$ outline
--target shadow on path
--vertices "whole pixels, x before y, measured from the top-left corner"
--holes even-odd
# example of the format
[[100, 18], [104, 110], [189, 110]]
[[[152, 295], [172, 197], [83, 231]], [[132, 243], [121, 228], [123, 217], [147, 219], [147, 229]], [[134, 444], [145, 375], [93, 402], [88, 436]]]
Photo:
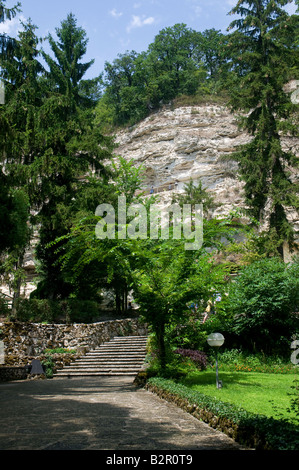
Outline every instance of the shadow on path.
[[95, 378], [39, 380], [5, 383], [0, 384], [0, 450], [156, 450], [239, 450], [240, 446], [223, 434], [211, 428], [175, 406], [142, 389], [136, 389], [132, 383], [132, 377], [102, 377]]

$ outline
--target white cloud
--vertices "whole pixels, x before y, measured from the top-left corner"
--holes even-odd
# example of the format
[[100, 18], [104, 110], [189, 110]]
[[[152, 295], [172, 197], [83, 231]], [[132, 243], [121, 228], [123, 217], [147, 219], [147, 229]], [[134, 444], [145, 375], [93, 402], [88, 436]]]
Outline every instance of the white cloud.
[[127, 32], [129, 33], [132, 29], [137, 28], [143, 27], [144, 26], [153, 24], [155, 22], [155, 18], [153, 17], [144, 17], [146, 16], [141, 17], [136, 15], [133, 15], [130, 23], [127, 28]]
[[195, 14], [198, 18], [200, 16], [203, 10], [201, 6], [198, 5], [194, 7]]
[[25, 23], [26, 22], [26, 18], [22, 15], [21, 15], [10, 20], [8, 20], [4, 21], [6, 22], [0, 23], [0, 34], [7, 34], [12, 37], [13, 37], [17, 36], [19, 31], [23, 29], [21, 23], [21, 21]]
[[297, 8], [298, 8], [296, 4], [293, 1], [292, 3], [285, 6], [285, 9], [289, 15], [295, 14], [297, 12]]
[[120, 18], [123, 14], [122, 12], [118, 12], [115, 7], [114, 10], [113, 8], [110, 12], [109, 10], [109, 14], [115, 18]]

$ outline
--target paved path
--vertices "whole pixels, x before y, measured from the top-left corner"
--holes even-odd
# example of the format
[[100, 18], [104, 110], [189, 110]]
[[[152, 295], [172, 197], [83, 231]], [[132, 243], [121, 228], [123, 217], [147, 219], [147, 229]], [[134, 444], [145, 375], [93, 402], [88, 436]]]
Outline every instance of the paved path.
[[4, 383], [0, 384], [0, 450], [112, 450], [116, 451], [157, 450], [240, 450], [239, 446], [225, 435], [214, 430], [174, 405], [166, 402], [150, 392], [135, 388], [130, 377], [102, 377], [96, 378], [37, 380]]

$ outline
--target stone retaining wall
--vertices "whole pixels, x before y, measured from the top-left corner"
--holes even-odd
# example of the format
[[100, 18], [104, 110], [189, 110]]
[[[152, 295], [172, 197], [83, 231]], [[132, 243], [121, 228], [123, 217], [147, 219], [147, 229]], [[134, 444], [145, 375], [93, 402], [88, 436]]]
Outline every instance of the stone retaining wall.
[[0, 367], [0, 382], [4, 382], [20, 380], [25, 380], [27, 377], [27, 373], [24, 367]]
[[90, 324], [73, 324], [69, 325], [61, 324], [43, 324], [12, 322], [7, 322], [0, 324], [1, 333], [0, 338], [4, 344], [4, 361], [1, 367], [22, 367], [30, 363], [32, 359], [41, 358], [45, 349], [67, 348], [76, 350], [78, 355], [83, 355], [90, 350], [94, 349], [115, 336], [138, 336], [147, 334], [147, 330], [146, 325], [142, 324], [138, 319], [124, 319], [122, 320], [115, 320]]

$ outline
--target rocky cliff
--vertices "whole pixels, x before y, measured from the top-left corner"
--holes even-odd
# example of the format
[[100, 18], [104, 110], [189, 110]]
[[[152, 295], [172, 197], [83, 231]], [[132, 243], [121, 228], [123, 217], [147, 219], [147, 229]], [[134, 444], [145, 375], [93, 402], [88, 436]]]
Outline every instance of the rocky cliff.
[[[247, 143], [251, 137], [239, 129], [236, 115], [232, 114], [226, 106], [209, 104], [205, 105], [181, 107], [174, 109], [167, 108], [151, 116], [132, 128], [119, 132], [115, 139], [118, 144], [117, 153], [128, 160], [133, 160], [137, 166], [143, 165], [145, 169], [145, 190], [149, 192], [153, 186], [155, 192], [160, 194], [162, 199], [169, 200], [173, 191], [182, 191], [185, 184], [192, 179], [195, 183], [200, 180], [205, 188], [214, 196], [217, 206], [213, 215], [222, 215], [233, 209], [244, 206], [244, 201], [242, 191], [243, 186], [238, 177], [238, 165], [233, 161], [225, 158], [235, 151], [238, 146]], [[283, 141], [283, 146], [299, 156], [299, 139], [285, 137]], [[299, 231], [299, 220], [293, 213], [292, 219]], [[292, 178], [298, 180], [298, 173], [293, 172]]]
[[180, 107], [176, 109], [165, 109], [147, 118], [139, 124], [128, 130], [121, 131], [116, 138], [118, 145], [117, 153], [129, 160], [133, 159], [136, 165], [143, 165], [145, 169], [145, 190], [149, 192], [152, 187], [165, 201], [171, 198], [171, 191], [182, 191], [185, 184], [192, 179], [195, 183], [200, 179], [204, 187], [213, 193], [219, 205], [218, 211], [221, 213], [226, 212], [235, 206], [242, 205], [242, 185], [237, 178], [237, 165], [231, 161], [227, 162], [222, 157], [233, 152], [238, 145], [246, 143], [250, 137], [238, 130], [236, 118], [231, 114], [226, 107], [218, 105], [203, 105], [188, 107]]

